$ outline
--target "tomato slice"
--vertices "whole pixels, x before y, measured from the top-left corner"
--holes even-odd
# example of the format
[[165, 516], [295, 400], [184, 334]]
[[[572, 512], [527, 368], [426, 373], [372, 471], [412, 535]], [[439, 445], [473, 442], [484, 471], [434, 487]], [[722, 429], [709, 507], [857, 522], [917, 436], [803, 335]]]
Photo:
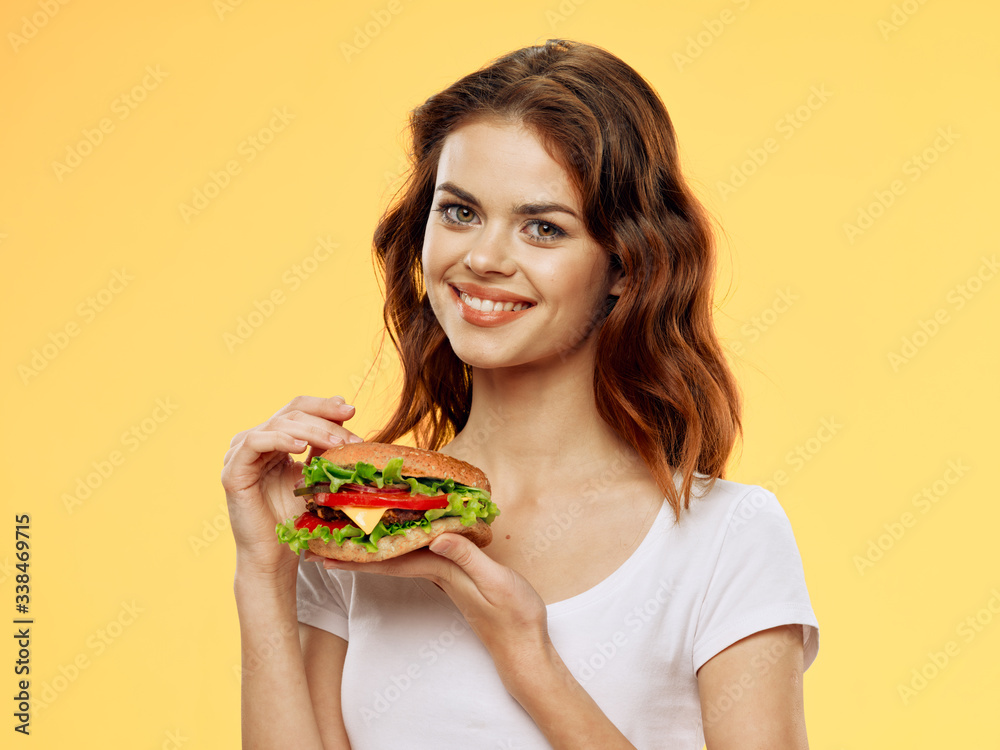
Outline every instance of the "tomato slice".
[[301, 514], [295, 521], [294, 525], [296, 529], [308, 529], [310, 532], [318, 526], [326, 526], [332, 529], [340, 529], [349, 524], [349, 521], [325, 521], [315, 514], [307, 511]]
[[407, 494], [401, 497], [399, 493], [363, 492], [359, 493], [318, 493], [312, 497], [313, 501], [318, 504], [330, 507], [350, 506], [396, 508], [415, 510], [426, 510], [444, 508], [448, 507], [448, 495], [430, 496], [417, 495], [413, 496]]

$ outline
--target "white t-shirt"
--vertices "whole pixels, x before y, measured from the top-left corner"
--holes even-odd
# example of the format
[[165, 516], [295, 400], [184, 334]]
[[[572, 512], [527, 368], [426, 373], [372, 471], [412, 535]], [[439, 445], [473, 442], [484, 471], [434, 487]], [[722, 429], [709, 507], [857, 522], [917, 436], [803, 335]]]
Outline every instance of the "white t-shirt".
[[[813, 662], [818, 650], [818, 624], [809, 599], [800, 556], [788, 518], [774, 495], [763, 488], [719, 479], [707, 496], [693, 499], [677, 525], [666, 501], [639, 547], [615, 572], [586, 592], [547, 606], [549, 637], [565, 663], [613, 723], [638, 748], [702, 749], [704, 743], [696, 671], [710, 658], [738, 640], [759, 631], [784, 624], [802, 624], [805, 668]], [[342, 711], [353, 750], [391, 747], [432, 749], [521, 750], [551, 747], [528, 715], [504, 689], [488, 653], [447, 595], [429, 581], [323, 569], [320, 563], [300, 562], [297, 593], [300, 620], [349, 640], [342, 685]], [[726, 697], [708, 712], [727, 710]]]

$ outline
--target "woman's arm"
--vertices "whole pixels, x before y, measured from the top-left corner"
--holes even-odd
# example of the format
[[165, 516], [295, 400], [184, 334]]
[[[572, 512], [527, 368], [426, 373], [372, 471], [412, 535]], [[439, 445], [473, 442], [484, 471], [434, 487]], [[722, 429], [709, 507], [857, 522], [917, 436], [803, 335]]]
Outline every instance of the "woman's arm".
[[808, 750], [804, 714], [803, 687], [803, 649], [801, 625], [786, 625], [758, 632], [733, 644], [706, 662], [697, 673], [707, 750]]
[[301, 623], [299, 627], [300, 640], [312, 705], [326, 750], [349, 750], [350, 746], [343, 719], [341, 700], [341, 689], [344, 665], [347, 649], [347, 641], [329, 632]]
[[288, 566], [277, 574], [252, 569], [238, 564], [234, 586], [241, 633], [241, 696], [242, 746], [244, 750], [283, 747], [294, 737], [292, 744], [301, 750], [327, 750], [350, 747], [347, 742], [325, 745], [310, 695], [296, 615], [295, 590], [295, 566]]
[[[578, 750], [582, 748], [623, 749], [634, 747], [608, 718], [589, 694], [570, 672], [547, 638], [544, 644], [529, 644], [510, 640], [504, 649], [493, 649], [491, 653], [505, 687], [531, 717], [553, 747]], [[513, 652], [512, 654], [502, 653], [505, 649]]]
[[[289, 452], [301, 452], [311, 443], [314, 452], [357, 437], [341, 425], [354, 414], [339, 396], [329, 399], [298, 397], [257, 427], [235, 435], [227, 452], [222, 477], [237, 554], [234, 588], [241, 633], [243, 748], [268, 749], [293, 745], [299, 750], [327, 750], [349, 748], [339, 708], [339, 673], [316, 680], [311, 670], [308, 676], [305, 659], [329, 666], [343, 663], [343, 641], [318, 639], [308, 634], [300, 644], [296, 602], [297, 556], [276, 538], [275, 524], [304, 511], [304, 502], [293, 494], [293, 484], [301, 474], [301, 465], [291, 460]], [[312, 692], [336, 689], [338, 711], [316, 714]], [[334, 649], [330, 654], [321, 653], [324, 646]], [[326, 696], [315, 698], [325, 706]]]

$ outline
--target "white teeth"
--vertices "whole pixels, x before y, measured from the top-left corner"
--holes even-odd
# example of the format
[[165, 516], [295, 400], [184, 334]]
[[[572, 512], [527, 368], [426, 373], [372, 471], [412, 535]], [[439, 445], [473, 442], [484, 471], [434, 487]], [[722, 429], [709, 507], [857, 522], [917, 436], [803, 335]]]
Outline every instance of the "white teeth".
[[504, 302], [489, 300], [483, 300], [479, 298], [473, 297], [461, 291], [460, 295], [463, 302], [471, 308], [485, 312], [508, 311], [519, 311], [532, 306], [528, 303], [522, 302]]

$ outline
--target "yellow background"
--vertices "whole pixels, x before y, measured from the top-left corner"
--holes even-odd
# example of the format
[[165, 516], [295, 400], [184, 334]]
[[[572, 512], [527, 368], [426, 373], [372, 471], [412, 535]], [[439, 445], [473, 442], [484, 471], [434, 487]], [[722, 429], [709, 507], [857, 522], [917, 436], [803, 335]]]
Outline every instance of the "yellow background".
[[[71, 2], [9, 0], [0, 12], [0, 215], [4, 530], [0, 528], [0, 612], [13, 614], [13, 515], [31, 513], [32, 692], [55, 699], [34, 714], [26, 747], [237, 747], [239, 635], [231, 588], [234, 558], [218, 473], [233, 433], [257, 424], [297, 394], [343, 395], [359, 407], [351, 429], [370, 435], [392, 404], [393, 357], [358, 391], [378, 348], [382, 307], [369, 256], [371, 233], [402, 169], [407, 111], [450, 82], [510, 49], [561, 36], [602, 45], [636, 68], [661, 93], [677, 129], [687, 173], [721, 224], [718, 322], [747, 395], [746, 443], [730, 477], [747, 483], [772, 483], [794, 526], [821, 632], [821, 653], [804, 678], [810, 745], [819, 750], [998, 746], [1000, 609], [995, 488], [1000, 279], [988, 278], [957, 310], [958, 288], [996, 259], [997, 73], [996, 4], [925, 2], [703, 2], [666, 4], [583, 0], [546, 3], [374, 2]], [[241, 171], [193, 218], [180, 211], [232, 159]], [[241, 344], [226, 340], [275, 289], [285, 296]], [[312, 255], [320, 237], [337, 247], [293, 288], [294, 269]], [[262, 150], [244, 142], [270, 123], [276, 107], [288, 120]], [[3, 695], [15, 689], [10, 638], [3, 650]], [[951, 641], [960, 649], [937, 674], [925, 665]], [[915, 668], [933, 676], [915, 696], [900, 697]], [[848, 236], [861, 211], [879, 215], [861, 235]], [[898, 180], [902, 188], [884, 211], [871, 205]], [[119, 464], [91, 477], [91, 494], [79, 488], [117, 449]], [[104, 120], [107, 131], [92, 149], [80, 145]], [[894, 366], [906, 338], [924, 344]], [[925, 487], [937, 500], [927, 508], [913, 501]], [[14, 732], [7, 702], [2, 743]], [[87, 154], [67, 173], [68, 151]], [[733, 171], [752, 173], [732, 192]], [[960, 630], [979, 613], [979, 631]]]

